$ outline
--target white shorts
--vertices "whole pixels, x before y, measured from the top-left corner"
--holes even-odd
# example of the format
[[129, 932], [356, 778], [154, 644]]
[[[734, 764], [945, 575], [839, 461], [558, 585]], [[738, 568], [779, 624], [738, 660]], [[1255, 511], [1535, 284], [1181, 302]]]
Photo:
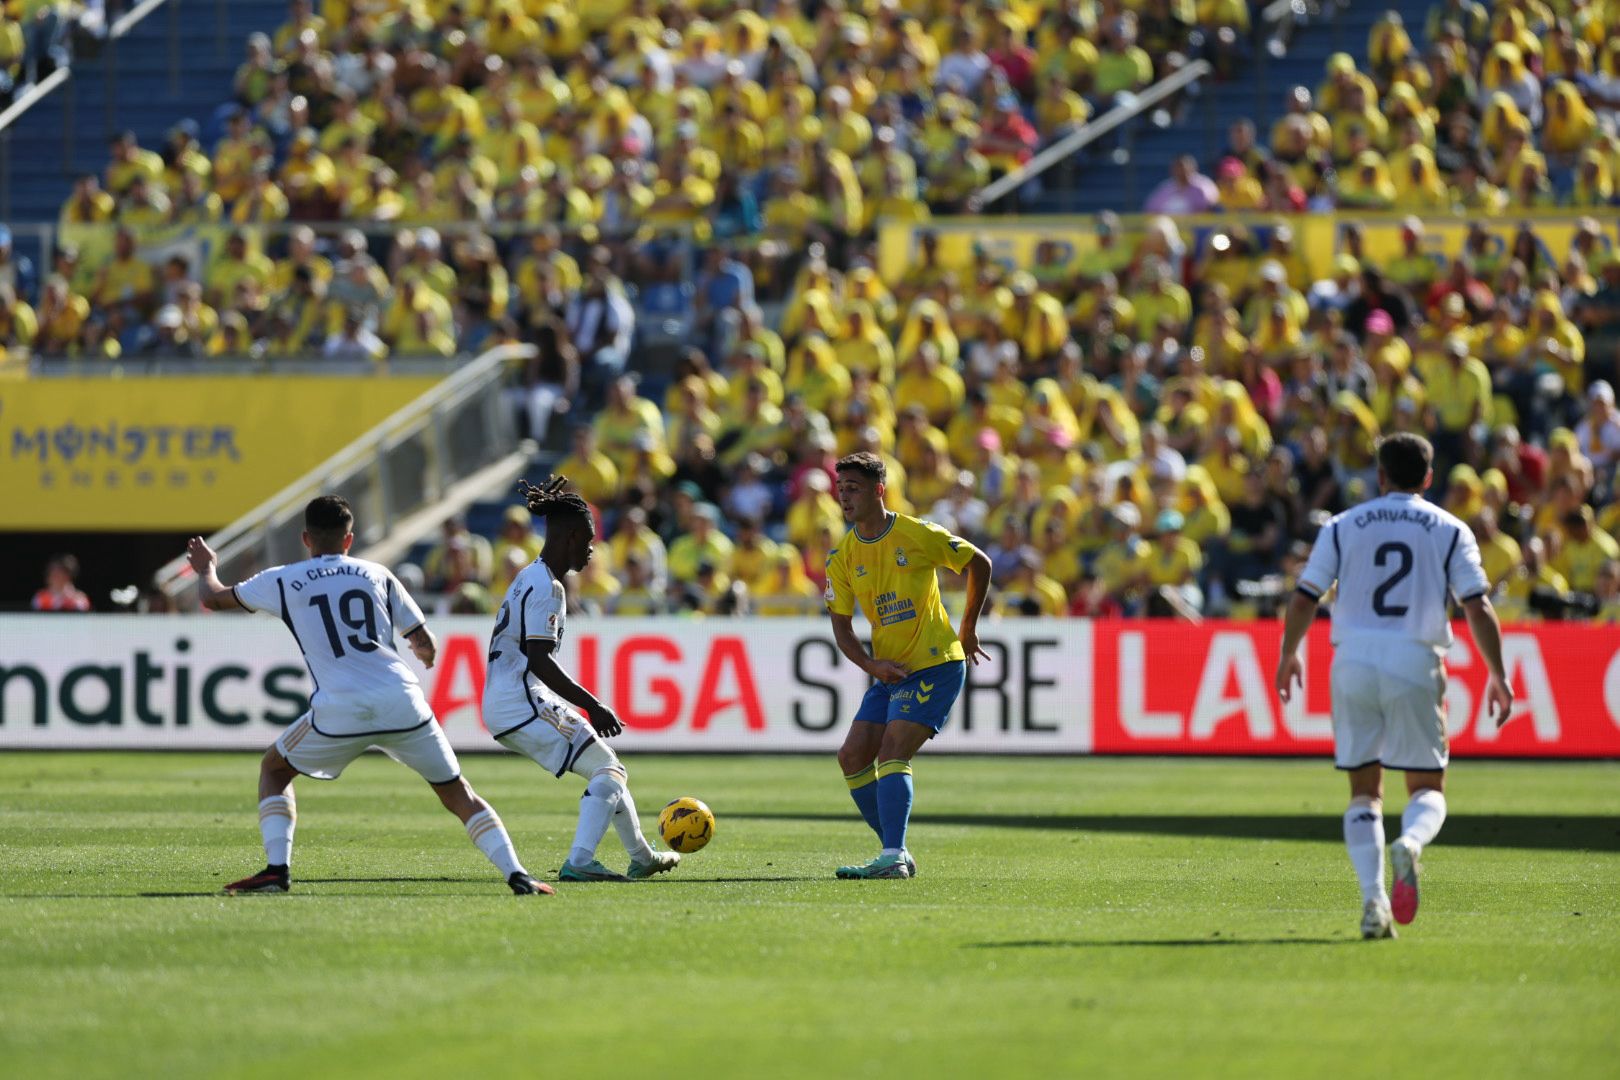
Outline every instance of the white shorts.
[[531, 716], [496, 737], [503, 746], [528, 757], [559, 778], [573, 767], [588, 747], [597, 742], [594, 730], [584, 718], [562, 704], [535, 696]]
[[431, 784], [445, 784], [460, 777], [459, 763], [439, 724], [431, 719], [407, 731], [339, 736], [326, 735], [314, 729], [311, 715], [307, 712], [278, 738], [274, 746], [296, 771], [316, 779], [333, 780], [358, 756], [373, 747], [412, 769]]
[[1439, 771], [1448, 767], [1449, 749], [1444, 708], [1445, 676], [1440, 656], [1427, 650], [1389, 658], [1377, 665], [1337, 652], [1331, 670], [1331, 711], [1337, 768], [1351, 771], [1374, 763], [1399, 771]]

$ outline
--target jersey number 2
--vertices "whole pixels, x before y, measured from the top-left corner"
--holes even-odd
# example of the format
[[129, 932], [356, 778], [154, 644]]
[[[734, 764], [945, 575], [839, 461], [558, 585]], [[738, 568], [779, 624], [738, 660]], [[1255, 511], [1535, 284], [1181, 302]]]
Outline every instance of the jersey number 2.
[[[370, 595], [362, 590], [355, 589], [344, 593], [338, 600], [337, 613], [346, 627], [357, 632], [364, 631], [364, 638], [358, 632], [347, 635], [347, 643], [358, 652], [370, 652], [377, 649], [377, 628], [374, 603]], [[315, 595], [310, 598], [309, 604], [319, 610], [334, 657], [344, 657], [343, 641], [336, 623], [329, 596]]]
[[1402, 604], [1396, 605], [1385, 602], [1389, 592], [1407, 577], [1413, 567], [1413, 552], [1406, 543], [1390, 542], [1382, 545], [1376, 549], [1374, 563], [1382, 569], [1393, 555], [1397, 564], [1393, 573], [1374, 591], [1372, 604], [1374, 612], [1381, 617], [1400, 617], [1407, 614], [1409, 606]]

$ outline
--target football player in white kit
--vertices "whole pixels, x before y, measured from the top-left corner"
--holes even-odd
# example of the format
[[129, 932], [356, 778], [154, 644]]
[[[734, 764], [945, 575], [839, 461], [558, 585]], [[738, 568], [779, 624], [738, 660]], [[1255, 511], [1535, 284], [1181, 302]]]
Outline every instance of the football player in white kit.
[[279, 616], [296, 638], [314, 683], [309, 710], [280, 736], [261, 760], [259, 819], [268, 864], [263, 871], [226, 886], [226, 893], [288, 892], [295, 816], [292, 782], [298, 774], [332, 781], [363, 751], [374, 746], [414, 770], [432, 786], [442, 803], [464, 823], [468, 836], [519, 895], [553, 894], [553, 888], [532, 878], [520, 863], [499, 816], [461, 777], [457, 759], [429, 708], [416, 676], [397, 652], [394, 641], [397, 632], [425, 666], [432, 668], [438, 648], [418, 606], [386, 566], [347, 556], [354, 538], [352, 510], [343, 498], [325, 494], [306, 506], [302, 539], [311, 559], [268, 569], [230, 588], [218, 581], [216, 555], [200, 536], [188, 541], [188, 559], [199, 579], [202, 605], [211, 610], [242, 609]]
[[[1443, 782], [1449, 755], [1445, 716], [1443, 655], [1453, 641], [1449, 613], [1453, 597], [1460, 604], [1489, 674], [1487, 704], [1499, 725], [1509, 718], [1513, 696], [1503, 669], [1500, 624], [1492, 607], [1475, 537], [1464, 522], [1421, 497], [1432, 481], [1433, 448], [1423, 437], [1398, 433], [1382, 440], [1378, 449], [1380, 496], [1339, 514], [1322, 529], [1287, 610], [1276, 687], [1285, 703], [1302, 681], [1300, 646], [1324, 597], [1337, 580], [1338, 592], [1332, 610], [1331, 714], [1337, 767], [1348, 772], [1352, 798], [1343, 820], [1344, 839], [1363, 894], [1362, 937], [1372, 939], [1396, 936], [1391, 922], [1411, 923], [1418, 908], [1419, 855], [1438, 833], [1446, 814]], [[1404, 770], [1410, 798], [1402, 817], [1402, 833], [1389, 847], [1394, 900], [1385, 892], [1382, 770]]]
[[[589, 507], [579, 495], [566, 492], [566, 478], [557, 475], [542, 489], [520, 481], [519, 488], [532, 515], [547, 521], [543, 554], [516, 575], [499, 610], [491, 641], [483, 706], [484, 724], [502, 745], [527, 756], [558, 778], [570, 771], [587, 780], [574, 841], [559, 874], [559, 880], [581, 882], [636, 880], [675, 868], [679, 854], [654, 850], [641, 833], [635, 804], [626, 783], [626, 768], [602, 740], [620, 733], [622, 727], [615, 713], [562, 670], [555, 655], [565, 631], [566, 596], [561, 577], [585, 567], [593, 555], [595, 526]], [[599, 863], [594, 853], [611, 822], [631, 859], [626, 874], [618, 874]]]

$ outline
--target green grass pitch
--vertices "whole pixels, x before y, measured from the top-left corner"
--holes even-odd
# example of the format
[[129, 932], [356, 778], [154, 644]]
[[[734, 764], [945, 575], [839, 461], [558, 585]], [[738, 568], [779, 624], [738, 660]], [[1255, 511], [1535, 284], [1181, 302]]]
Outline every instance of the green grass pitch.
[[[837, 882], [833, 867], [874, 853], [831, 759], [645, 757], [628, 762], [645, 827], [669, 798], [698, 795], [717, 812], [717, 839], [669, 877], [628, 885], [562, 885], [556, 898], [513, 898], [424, 786], [403, 768], [371, 754], [332, 785], [301, 779], [292, 895], [222, 898], [219, 886], [262, 865], [254, 815], [256, 758], [241, 754], [27, 754], [0, 756], [0, 1073], [9, 1077], [386, 1075], [865, 1076], [1276, 1076], [1356, 1075], [1615, 1077], [1620, 1048], [1620, 766], [1460, 763], [1451, 776], [1452, 817], [1426, 860], [1422, 914], [1397, 942], [1359, 942], [1357, 890], [1339, 837], [1345, 782], [1323, 762], [921, 758], [912, 846], [922, 870], [917, 881]], [[468, 778], [498, 807], [531, 871], [553, 878], [572, 832], [579, 781], [557, 782], [514, 755], [466, 757]], [[622, 862], [611, 831], [602, 850]]]

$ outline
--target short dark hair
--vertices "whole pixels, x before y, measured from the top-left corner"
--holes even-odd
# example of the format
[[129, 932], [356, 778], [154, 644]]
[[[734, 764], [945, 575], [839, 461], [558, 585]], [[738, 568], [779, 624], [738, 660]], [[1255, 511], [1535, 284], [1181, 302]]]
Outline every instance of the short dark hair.
[[1411, 433], [1398, 433], [1383, 438], [1378, 445], [1378, 462], [1387, 479], [1394, 487], [1404, 490], [1417, 490], [1422, 488], [1433, 463], [1434, 451], [1427, 439]]
[[847, 471], [856, 473], [870, 478], [878, 483], [884, 483], [886, 479], [886, 467], [882, 459], [877, 454], [862, 451], [845, 456], [837, 462], [835, 471], [841, 474]]
[[352, 531], [354, 520], [352, 509], [346, 499], [337, 495], [322, 495], [310, 501], [306, 507], [304, 517], [305, 530], [318, 540], [330, 543], [340, 540]]
[[50, 558], [47, 563], [47, 569], [54, 568], [60, 569], [71, 580], [76, 580], [80, 572], [80, 564], [76, 557], [70, 554], [58, 554]]

